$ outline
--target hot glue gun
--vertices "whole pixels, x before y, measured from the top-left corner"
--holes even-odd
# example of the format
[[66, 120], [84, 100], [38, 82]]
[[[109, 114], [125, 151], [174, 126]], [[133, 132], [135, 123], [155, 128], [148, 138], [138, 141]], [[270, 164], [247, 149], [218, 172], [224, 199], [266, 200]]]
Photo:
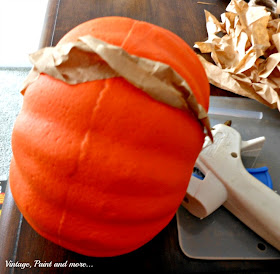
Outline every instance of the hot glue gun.
[[261, 137], [247, 141], [242, 141], [240, 133], [230, 126], [223, 124], [218, 124], [211, 130], [214, 138], [213, 144], [207, 136], [202, 149], [196, 162], [195, 167], [199, 169], [205, 176], [203, 181], [194, 176], [192, 176], [182, 205], [191, 213], [200, 218], [204, 218], [213, 212], [223, 204], [226, 208], [252, 230], [277, 249], [280, 250], [280, 196], [270, 188], [266, 186], [249, 173], [245, 168], [241, 159], [241, 154], [256, 153], [262, 149], [265, 137]]

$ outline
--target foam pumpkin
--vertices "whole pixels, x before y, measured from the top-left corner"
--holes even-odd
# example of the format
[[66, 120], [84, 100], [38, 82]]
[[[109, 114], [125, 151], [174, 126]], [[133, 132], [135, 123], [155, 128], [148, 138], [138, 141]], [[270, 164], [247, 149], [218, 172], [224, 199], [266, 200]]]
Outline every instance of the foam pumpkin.
[[[121, 77], [114, 77], [71, 85], [42, 72], [39, 77], [25, 89], [23, 106], [15, 124], [12, 136], [13, 157], [10, 168], [10, 186], [15, 202], [26, 220], [40, 235], [61, 246], [84, 255], [101, 257], [118, 255], [130, 252], [140, 247], [149, 241], [163, 229], [172, 219], [184, 196], [195, 161], [201, 149], [205, 136], [201, 123], [190, 113], [170, 106], [154, 99]], [[59, 45], [77, 41], [79, 37], [90, 35], [113, 45], [120, 47], [130, 54], [168, 64], [183, 77], [191, 88], [198, 102], [207, 110], [209, 97], [208, 81], [202, 66], [195, 54], [185, 42], [170, 31], [148, 23], [120, 17], [105, 17], [86, 22], [73, 29], [62, 38]]]

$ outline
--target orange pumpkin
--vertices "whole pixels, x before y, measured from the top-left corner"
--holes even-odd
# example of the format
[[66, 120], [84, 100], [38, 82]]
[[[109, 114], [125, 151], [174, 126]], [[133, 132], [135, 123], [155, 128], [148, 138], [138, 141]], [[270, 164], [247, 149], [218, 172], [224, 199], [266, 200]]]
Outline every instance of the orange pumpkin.
[[[204, 137], [203, 128], [196, 118], [189, 113], [169, 106], [153, 99], [121, 77], [99, 80], [73, 85], [68, 84], [42, 73], [39, 78], [26, 89], [22, 109], [16, 121], [12, 136], [13, 157], [10, 169], [10, 185], [15, 201], [26, 220], [39, 234], [63, 247], [88, 256], [113, 256], [133, 251], [149, 241], [166, 226], [173, 217], [184, 196], [195, 161], [202, 147]], [[208, 110], [209, 87], [206, 75], [195, 54], [185, 42], [169, 31], [148, 23], [120, 17], [105, 17], [86, 22], [78, 26], [65, 35], [59, 44], [77, 40], [79, 36], [90, 35], [122, 48], [131, 54], [166, 63], [174, 69], [187, 81], [198, 101], [204, 108]]]

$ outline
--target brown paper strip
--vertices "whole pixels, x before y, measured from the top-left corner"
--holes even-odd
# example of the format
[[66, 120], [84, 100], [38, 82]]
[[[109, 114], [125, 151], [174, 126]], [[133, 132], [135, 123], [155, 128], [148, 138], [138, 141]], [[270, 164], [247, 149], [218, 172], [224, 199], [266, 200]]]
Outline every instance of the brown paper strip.
[[156, 61], [131, 55], [121, 48], [107, 43], [90, 36], [82, 36], [77, 42], [73, 43], [62, 44], [55, 47], [44, 48], [30, 55], [30, 59], [34, 66], [24, 83], [22, 91], [23, 95], [28, 86], [39, 77], [40, 73], [44, 73], [72, 85], [85, 82], [110, 78], [115, 77], [122, 77], [132, 84], [146, 93], [154, 99], [179, 109], [184, 110], [191, 111], [203, 125], [206, 129], [209, 136], [211, 136], [210, 124], [208, 116], [205, 110], [197, 101], [191, 89], [185, 80], [174, 70], [169, 65]]

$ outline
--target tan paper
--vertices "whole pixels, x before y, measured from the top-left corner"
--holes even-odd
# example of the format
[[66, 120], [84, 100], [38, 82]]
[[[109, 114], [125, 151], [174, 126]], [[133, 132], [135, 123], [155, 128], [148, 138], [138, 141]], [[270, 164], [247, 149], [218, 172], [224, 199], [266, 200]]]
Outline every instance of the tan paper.
[[221, 15], [221, 21], [207, 11], [205, 11], [206, 23], [208, 38], [206, 42], [196, 42], [194, 47], [198, 48], [203, 53], [210, 53], [214, 63], [207, 62], [203, 57], [199, 57], [205, 68], [210, 83], [220, 88], [254, 99], [272, 108], [277, 108], [280, 112], [280, 19], [272, 19], [270, 12], [267, 11], [264, 6], [249, 6], [244, 0], [232, 0], [226, 8], [226, 12]]
[[189, 111], [201, 122], [207, 131], [208, 135], [211, 137], [210, 123], [206, 111], [197, 101], [191, 89], [185, 80], [174, 70], [170, 66], [163, 63], [140, 57], [131, 55], [121, 48], [107, 43], [90, 36], [82, 36], [77, 42], [73, 43], [62, 44], [55, 47], [44, 48], [30, 55], [30, 59], [34, 66], [24, 83], [22, 91], [23, 95], [28, 86], [39, 77], [40, 73], [45, 73], [55, 78], [72, 85], [84, 82], [115, 77], [122, 77], [135, 86], [141, 89], [154, 99], [179, 109]]

